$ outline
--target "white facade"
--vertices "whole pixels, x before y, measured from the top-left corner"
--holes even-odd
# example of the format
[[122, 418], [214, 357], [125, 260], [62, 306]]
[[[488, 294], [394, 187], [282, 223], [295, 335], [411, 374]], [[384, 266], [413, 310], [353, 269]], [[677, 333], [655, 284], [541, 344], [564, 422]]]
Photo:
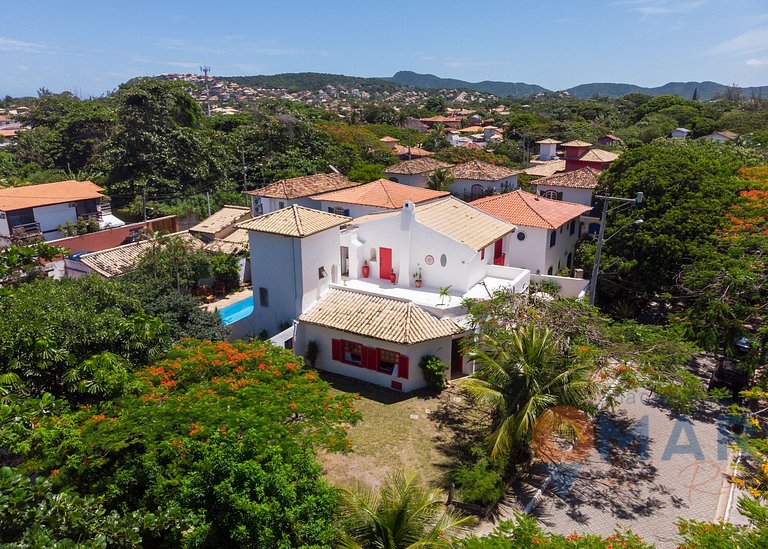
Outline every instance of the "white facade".
[[[295, 352], [303, 355], [310, 340], [318, 343], [319, 353], [316, 363], [317, 368], [385, 387], [408, 392], [425, 387], [426, 383], [419, 365], [422, 357], [426, 355], [437, 356], [446, 366], [446, 376], [451, 379], [452, 337], [447, 337], [409, 345], [402, 345], [339, 331], [331, 328], [303, 323], [298, 323], [295, 339]], [[407, 378], [403, 377], [404, 372], [400, 372], [399, 365], [390, 373], [374, 369], [365, 368], [333, 359], [332, 343], [335, 338], [360, 344], [365, 347], [391, 351], [408, 357]], [[472, 373], [472, 365], [464, 359], [461, 370], [462, 374]]]
[[293, 199], [281, 199], [260, 197], [251, 195], [251, 205], [252, 215], [254, 216], [270, 213], [290, 206], [294, 204], [308, 208], [315, 209], [320, 209], [320, 203], [308, 197], [304, 197]]
[[676, 129], [672, 131], [670, 135], [671, 135], [672, 138], [684, 139], [687, 137], [690, 132], [690, 130], [683, 128], [676, 128]]
[[326, 293], [332, 280], [340, 280], [339, 228], [337, 227], [303, 238], [297, 238], [251, 231], [249, 237], [254, 305], [254, 312], [249, 318], [249, 329], [252, 334], [257, 334], [263, 330], [272, 335], [294, 320]]
[[562, 195], [554, 198], [562, 201], [592, 206], [593, 189], [565, 187], [542, 184], [537, 184], [537, 194], [542, 195], [548, 198], [552, 198], [554, 197], [546, 195], [547, 191], [553, 191], [557, 193], [562, 193]]
[[[534, 227], [519, 226], [515, 234], [511, 235], [506, 243], [507, 263], [516, 267], [530, 270], [532, 274], [548, 275], [555, 275], [563, 268], [569, 268], [573, 266], [573, 257], [580, 233], [579, 218], [575, 218], [554, 230]], [[553, 231], [556, 234], [554, 246], [550, 246]]]
[[[450, 193], [461, 196], [473, 194], [473, 187], [481, 186], [486, 194], [491, 190], [497, 193], [515, 190], [518, 188], [518, 175], [516, 174], [507, 178], [495, 181], [470, 180], [464, 179], [455, 179], [449, 189]], [[479, 195], [476, 191], [474, 195]]]
[[423, 188], [426, 188], [428, 183], [428, 174], [401, 174], [385, 172], [385, 177], [390, 180], [406, 185]]
[[557, 145], [556, 143], [540, 143], [539, 161], [545, 161], [554, 160], [558, 158], [556, 153]]
[[334, 213], [354, 218], [383, 211], [386, 211], [386, 209], [369, 206], [345, 203], [341, 202], [321, 201], [320, 204], [321, 205], [320, 209], [325, 212]]

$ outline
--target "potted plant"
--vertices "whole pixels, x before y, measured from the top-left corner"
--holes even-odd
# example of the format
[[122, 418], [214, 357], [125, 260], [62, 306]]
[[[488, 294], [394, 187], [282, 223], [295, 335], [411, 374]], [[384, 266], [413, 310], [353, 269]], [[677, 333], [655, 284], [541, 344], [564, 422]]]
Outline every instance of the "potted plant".
[[415, 281], [415, 285], [418, 289], [419, 288], [421, 287], [423, 282], [422, 277], [422, 275], [420, 267], [419, 267], [417, 271], [418, 272], [413, 273], [413, 277]]
[[364, 278], [368, 278], [370, 273], [370, 268], [367, 263], [367, 261], [364, 261], [364, 263], [362, 267], [362, 273]]
[[392, 269], [390, 275], [390, 281], [394, 284], [396, 283], [397, 277], [396, 273], [395, 273], [394, 269]]

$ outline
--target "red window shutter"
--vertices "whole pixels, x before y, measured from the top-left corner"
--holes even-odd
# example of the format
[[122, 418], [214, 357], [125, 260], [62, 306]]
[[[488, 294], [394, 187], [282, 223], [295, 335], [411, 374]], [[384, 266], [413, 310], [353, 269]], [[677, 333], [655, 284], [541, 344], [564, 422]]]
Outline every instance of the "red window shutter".
[[485, 249], [484, 247], [481, 251], [481, 260], [484, 259], [485, 259]]
[[378, 366], [378, 354], [376, 348], [364, 348], [364, 355], [368, 358], [363, 364], [365, 368], [373, 370], [377, 370]]
[[400, 354], [398, 360], [398, 377], [405, 379], [409, 379], [409, 356]]
[[342, 357], [342, 340], [336, 339], [332, 339], [332, 360], [340, 361]]

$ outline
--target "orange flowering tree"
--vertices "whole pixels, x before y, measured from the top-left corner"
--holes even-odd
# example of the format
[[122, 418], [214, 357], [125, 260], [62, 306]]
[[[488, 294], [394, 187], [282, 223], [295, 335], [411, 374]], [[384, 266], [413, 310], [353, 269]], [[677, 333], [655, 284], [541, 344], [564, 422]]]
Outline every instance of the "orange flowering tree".
[[[50, 397], [6, 414], [17, 425], [5, 430], [0, 444], [14, 453], [24, 473], [50, 476], [56, 486], [103, 498], [108, 509], [153, 512], [171, 508], [184, 511], [176, 527], [164, 532], [143, 532], [147, 536], [177, 543], [179, 536], [193, 536], [195, 545], [229, 540], [239, 546], [289, 547], [330, 541], [333, 537], [332, 518], [336, 500], [336, 492], [324, 482], [312, 452], [317, 448], [346, 452], [350, 447], [346, 429], [360, 418], [353, 397], [335, 395], [313, 370], [304, 369], [300, 358], [264, 342], [236, 343], [184, 340], [171, 349], [163, 359], [136, 372], [132, 392], [97, 406], [83, 406], [70, 412], [59, 410]], [[271, 525], [256, 519], [269, 514]]]

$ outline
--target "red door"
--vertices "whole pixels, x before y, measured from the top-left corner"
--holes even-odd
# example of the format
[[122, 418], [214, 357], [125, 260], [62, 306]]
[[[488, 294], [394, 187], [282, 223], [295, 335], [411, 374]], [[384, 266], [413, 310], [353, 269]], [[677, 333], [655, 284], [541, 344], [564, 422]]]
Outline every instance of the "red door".
[[389, 280], [392, 269], [392, 250], [389, 248], [385, 248], [381, 247], [383, 248], [379, 248], [380, 278]]
[[495, 242], [494, 249], [494, 265], [498, 265], [503, 266], [505, 262], [505, 258], [502, 249], [503, 240], [500, 239]]

